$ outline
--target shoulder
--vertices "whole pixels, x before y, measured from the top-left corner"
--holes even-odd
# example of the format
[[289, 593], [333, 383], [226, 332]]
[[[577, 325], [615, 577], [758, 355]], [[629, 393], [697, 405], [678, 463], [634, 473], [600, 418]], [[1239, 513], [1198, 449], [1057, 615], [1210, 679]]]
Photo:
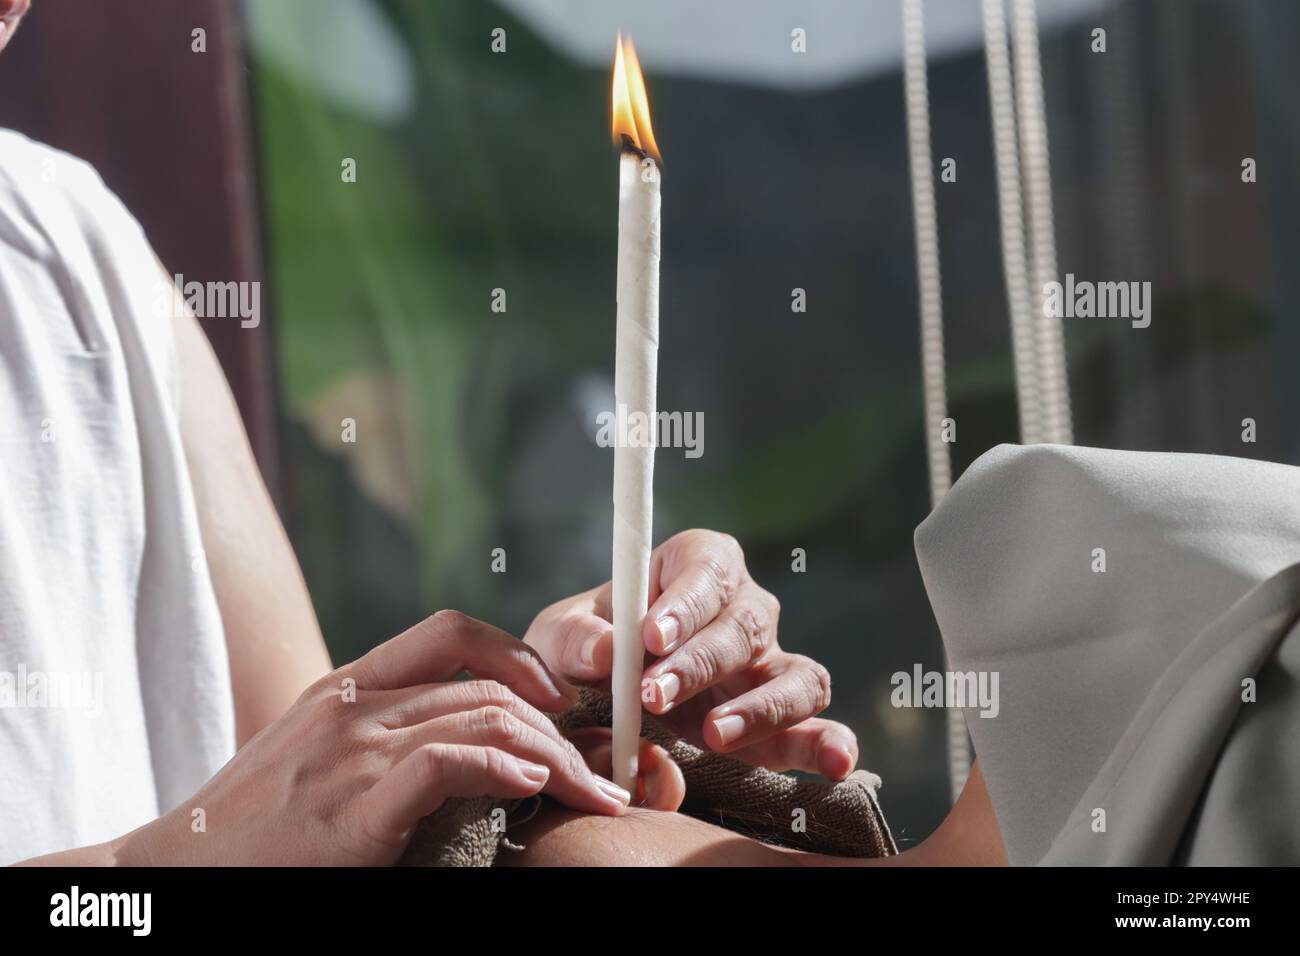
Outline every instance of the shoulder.
[[[75, 351], [89, 347], [120, 353], [130, 369], [159, 378], [167, 404], [175, 405], [174, 344], [167, 305], [172, 291], [141, 225], [88, 162], [62, 150], [35, 141], [15, 131], [0, 129], [0, 262], [13, 282], [23, 287], [10, 296], [14, 303], [42, 303], [38, 309], [11, 307], [11, 320], [35, 328], [39, 323], [54, 348]], [[61, 284], [71, 275], [82, 294], [68, 297]], [[0, 288], [0, 313], [7, 299]]]
[[0, 129], [0, 216], [11, 221], [22, 220], [42, 227], [42, 231], [51, 239], [57, 238], [57, 229], [74, 228], [81, 233], [108, 232], [118, 237], [144, 240], [138, 223], [90, 163], [65, 151], [37, 142], [14, 130]]
[[71, 197], [83, 197], [94, 201], [96, 194], [108, 191], [101, 178], [90, 163], [63, 150], [35, 141], [14, 130], [0, 128], [0, 187], [9, 192], [40, 186], [55, 188]]

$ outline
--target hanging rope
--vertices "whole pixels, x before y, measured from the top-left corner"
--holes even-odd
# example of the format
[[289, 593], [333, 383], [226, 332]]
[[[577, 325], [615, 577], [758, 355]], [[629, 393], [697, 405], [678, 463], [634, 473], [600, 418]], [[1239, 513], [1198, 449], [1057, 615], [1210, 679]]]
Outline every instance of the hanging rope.
[[936, 205], [933, 180], [927, 72], [921, 0], [903, 0], [904, 79], [919, 291], [924, 411], [932, 506], [937, 505], [951, 486], [951, 466], [948, 445], [942, 440], [942, 421], [946, 414], [946, 395], [940, 270]]
[[1044, 288], [1047, 283], [1058, 280], [1048, 142], [1035, 0], [1012, 0], [1012, 36], [1021, 157], [1024, 174], [1029, 242], [1031, 301], [1037, 333], [1038, 384], [1044, 441], [1069, 444], [1074, 440], [1063, 330], [1060, 317], [1043, 315]]
[[[1009, 57], [1003, 0], [982, 0], [983, 25], [994, 141], [1004, 275], [1010, 314], [1018, 412], [1022, 443], [1073, 443], [1073, 429], [1061, 318], [1043, 315], [1044, 286], [1057, 278], [1049, 156], [1035, 0], [1013, 0], [1012, 57]], [[922, 0], [902, 0], [904, 86], [915, 227], [927, 458], [932, 507], [937, 506], [951, 486], [951, 459], [942, 435], [946, 406], [941, 284]], [[951, 707], [946, 712], [950, 785], [954, 803], [964, 786], [972, 763], [963, 712]]]
[[986, 64], [992, 121], [1004, 279], [1011, 320], [1013, 362], [1021, 442], [1026, 445], [1043, 441], [1043, 425], [1039, 389], [1038, 350], [1026, 255], [1022, 193], [1010, 60], [1002, 0], [983, 0], [982, 6]]
[[[937, 218], [933, 176], [927, 72], [921, 0], [902, 0], [904, 82], [915, 233], [920, 316], [923, 394], [927, 457], [932, 506], [937, 506], [951, 486], [951, 463], [948, 446], [941, 435], [946, 414], [946, 397], [941, 288]], [[969, 774], [971, 761], [968, 738], [962, 711], [956, 707], [946, 709], [949, 775], [953, 802], [959, 796]]]

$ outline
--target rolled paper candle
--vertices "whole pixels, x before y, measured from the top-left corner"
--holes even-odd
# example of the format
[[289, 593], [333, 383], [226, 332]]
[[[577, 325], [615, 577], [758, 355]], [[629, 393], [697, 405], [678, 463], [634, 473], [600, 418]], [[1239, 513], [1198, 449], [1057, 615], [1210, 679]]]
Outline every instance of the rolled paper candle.
[[626, 148], [620, 158], [615, 395], [618, 435], [614, 454], [612, 599], [614, 651], [611, 685], [613, 704], [612, 727], [613, 781], [635, 794], [641, 715], [641, 679], [646, 658], [642, 635], [648, 604], [653, 512], [653, 470], [656, 439], [656, 395], [660, 237], [660, 173], [653, 159]]

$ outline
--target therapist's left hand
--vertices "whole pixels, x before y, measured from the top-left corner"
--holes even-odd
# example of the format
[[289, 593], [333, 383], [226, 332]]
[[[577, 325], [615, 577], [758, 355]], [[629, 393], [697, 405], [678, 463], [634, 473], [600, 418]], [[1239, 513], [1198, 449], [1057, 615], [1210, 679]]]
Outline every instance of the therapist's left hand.
[[[689, 530], [670, 538], [651, 553], [650, 608], [641, 634], [647, 655], [642, 685], [643, 706], [674, 731], [690, 741], [774, 770], [806, 770], [840, 781], [856, 766], [858, 751], [855, 735], [843, 724], [815, 717], [830, 704], [830, 677], [825, 667], [808, 657], [787, 652], [778, 644], [779, 601], [750, 578], [739, 543], [733, 537], [708, 530]], [[607, 686], [613, 659], [611, 583], [552, 605], [536, 617], [525, 637], [552, 670], [576, 682]]]

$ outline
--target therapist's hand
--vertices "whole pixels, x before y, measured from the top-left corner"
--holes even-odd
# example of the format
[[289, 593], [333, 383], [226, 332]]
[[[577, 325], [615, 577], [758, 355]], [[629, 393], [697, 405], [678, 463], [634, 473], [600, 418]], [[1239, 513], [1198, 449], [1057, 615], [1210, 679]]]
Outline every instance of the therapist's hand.
[[[841, 780], [851, 772], [858, 758], [856, 737], [845, 725], [815, 717], [830, 703], [830, 679], [826, 668], [809, 658], [781, 650], [777, 637], [778, 599], [750, 578], [741, 548], [733, 537], [704, 529], [680, 533], [653, 550], [650, 571], [650, 607], [641, 636], [648, 656], [641, 692], [645, 709], [688, 740], [775, 770], [800, 769]], [[552, 670], [574, 681], [607, 686], [613, 655], [611, 584], [607, 584], [546, 608], [533, 622], [524, 640], [538, 650]]]
[[[278, 865], [391, 864], [400, 857], [417, 822], [451, 797], [484, 795], [517, 799], [543, 791], [579, 811], [610, 815], [621, 814], [629, 795], [593, 774], [573, 745], [562, 738], [542, 712], [565, 710], [573, 700], [573, 689], [556, 681], [533, 650], [499, 630], [454, 611], [443, 611], [313, 684], [283, 717], [266, 727], [190, 800], [160, 819], [116, 842], [116, 860], [126, 863]], [[475, 679], [454, 681], [465, 670]]]

